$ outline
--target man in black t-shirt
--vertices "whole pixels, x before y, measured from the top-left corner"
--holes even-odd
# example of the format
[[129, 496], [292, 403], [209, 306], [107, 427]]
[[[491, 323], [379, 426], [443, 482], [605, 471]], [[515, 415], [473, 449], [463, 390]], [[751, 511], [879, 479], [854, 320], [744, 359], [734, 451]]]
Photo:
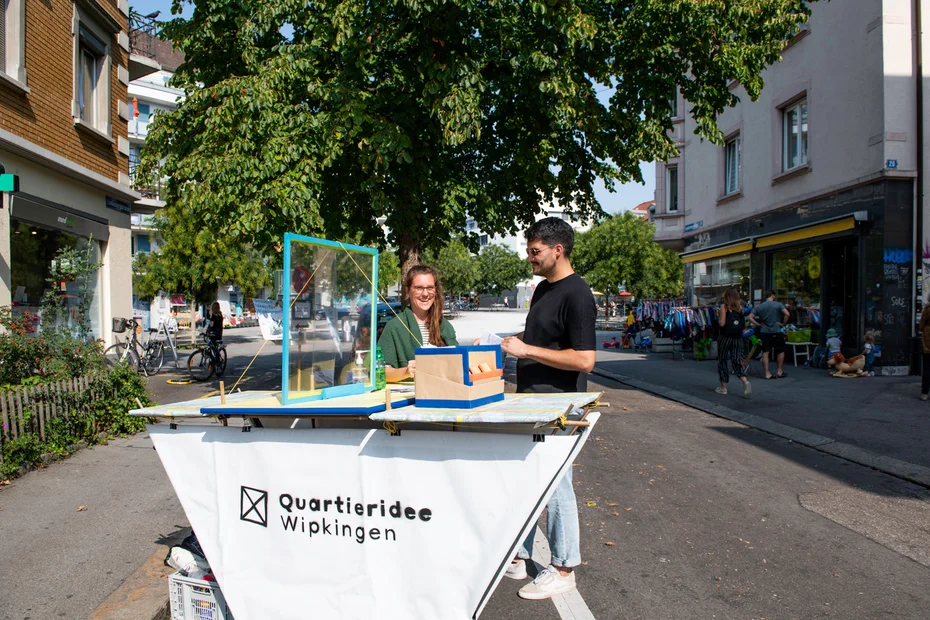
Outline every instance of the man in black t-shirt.
[[[596, 355], [595, 330], [596, 305], [591, 290], [580, 276], [574, 273], [569, 260], [574, 244], [574, 232], [568, 223], [558, 218], [548, 217], [539, 221], [526, 231], [528, 261], [532, 266], [533, 274], [545, 277], [535, 289], [523, 334], [503, 339], [501, 346], [504, 352], [517, 358], [517, 391], [524, 393], [583, 392], [587, 390], [587, 373], [593, 369]], [[570, 467], [548, 503], [547, 535], [552, 553], [552, 564], [542, 571], [533, 582], [521, 588], [519, 595], [526, 599], [546, 599], [575, 589], [574, 567], [581, 563], [577, 504], [572, 484], [572, 472]], [[531, 558], [535, 527], [506, 573], [508, 577], [519, 579], [526, 578], [525, 560]]]

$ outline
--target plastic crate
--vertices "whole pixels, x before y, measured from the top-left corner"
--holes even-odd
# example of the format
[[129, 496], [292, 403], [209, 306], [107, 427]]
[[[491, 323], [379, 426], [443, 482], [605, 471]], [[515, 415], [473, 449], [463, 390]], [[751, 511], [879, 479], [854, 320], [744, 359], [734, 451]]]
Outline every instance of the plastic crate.
[[186, 577], [177, 572], [169, 576], [169, 592], [171, 620], [234, 620], [217, 583]]

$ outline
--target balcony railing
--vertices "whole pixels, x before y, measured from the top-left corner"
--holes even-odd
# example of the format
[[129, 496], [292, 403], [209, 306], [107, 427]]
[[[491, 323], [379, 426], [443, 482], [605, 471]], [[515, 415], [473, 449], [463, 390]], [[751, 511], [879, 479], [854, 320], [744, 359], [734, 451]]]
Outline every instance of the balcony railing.
[[156, 11], [147, 15], [142, 15], [130, 9], [129, 24], [130, 52], [136, 54], [152, 59], [156, 59], [157, 50], [156, 45], [157, 26], [155, 21], [160, 12]]
[[140, 162], [136, 156], [131, 155], [129, 159], [129, 170], [130, 182], [133, 189], [137, 191], [146, 199], [163, 200], [162, 195], [164, 184], [164, 179], [160, 176], [153, 180], [144, 177], [138, 174]]

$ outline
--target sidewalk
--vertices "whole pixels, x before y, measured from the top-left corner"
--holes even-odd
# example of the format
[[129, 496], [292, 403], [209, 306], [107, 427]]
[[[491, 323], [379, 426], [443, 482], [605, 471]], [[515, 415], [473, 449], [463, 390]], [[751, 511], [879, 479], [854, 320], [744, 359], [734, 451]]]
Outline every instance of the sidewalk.
[[744, 400], [738, 379], [731, 376], [729, 395], [717, 395], [713, 389], [719, 385], [715, 359], [696, 363], [687, 352], [684, 361], [667, 353], [634, 353], [627, 351], [599, 350], [595, 373], [717, 415], [753, 426], [930, 487], [930, 403], [918, 401], [920, 377], [867, 377], [852, 379], [833, 378], [825, 371], [785, 365], [786, 378], [773, 380], [751, 375], [752, 397]]

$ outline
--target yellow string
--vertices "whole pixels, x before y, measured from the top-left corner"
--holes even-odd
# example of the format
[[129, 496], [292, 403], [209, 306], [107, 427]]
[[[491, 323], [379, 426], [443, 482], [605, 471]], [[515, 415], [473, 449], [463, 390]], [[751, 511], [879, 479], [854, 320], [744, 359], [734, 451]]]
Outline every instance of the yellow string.
[[[291, 302], [288, 308], [288, 313], [313, 280], [313, 277], [328, 256], [333, 251], [327, 250], [322, 258], [308, 278], [304, 285]], [[255, 355], [230, 390], [231, 394], [243, 379], [248, 371], [262, 351], [265, 346], [269, 341], [265, 340]], [[289, 337], [289, 334], [282, 334], [282, 338]], [[285, 281], [284, 286], [290, 285]]]
[[[338, 242], [355, 265], [358, 271], [365, 277], [372, 289], [376, 289], [372, 281], [364, 270], [362, 270], [350, 252], [341, 242]], [[391, 306], [380, 293], [379, 291], [375, 290], [375, 292], [379, 299], [386, 304], [395, 318], [400, 318]], [[419, 344], [419, 340], [413, 333], [403, 320], [399, 321], [415, 341]], [[376, 304], [372, 304], [373, 308], [372, 312], [376, 314]]]

